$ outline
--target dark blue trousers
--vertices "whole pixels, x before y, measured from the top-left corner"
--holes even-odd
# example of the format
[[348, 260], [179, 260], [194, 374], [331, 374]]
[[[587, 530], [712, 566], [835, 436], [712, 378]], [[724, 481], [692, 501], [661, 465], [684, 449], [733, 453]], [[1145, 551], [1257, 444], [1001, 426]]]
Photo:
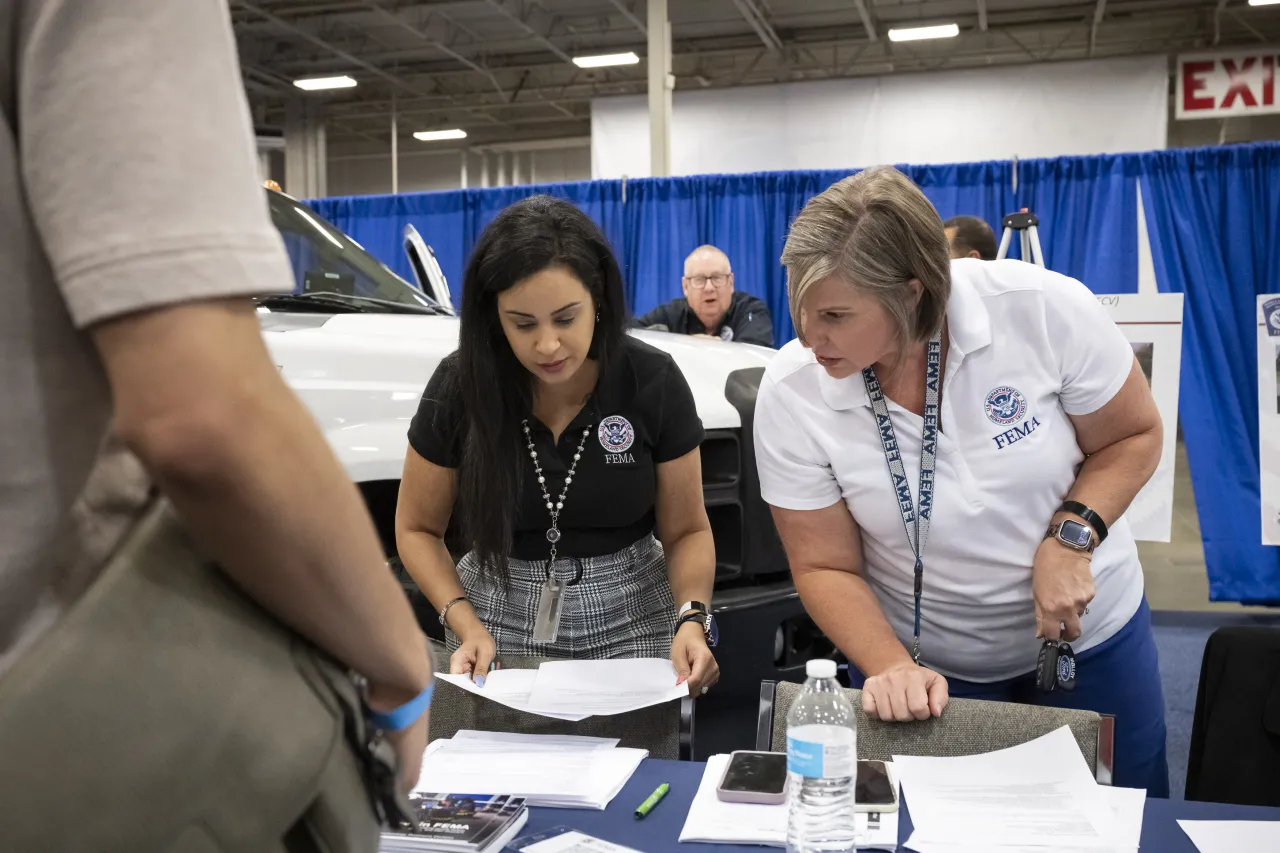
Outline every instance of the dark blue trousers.
[[[1170, 791], [1166, 750], [1165, 709], [1150, 610], [1145, 598], [1132, 619], [1115, 635], [1098, 646], [1077, 655], [1077, 676], [1075, 690], [1043, 693], [1036, 690], [1034, 672], [999, 682], [979, 683], [948, 677], [950, 696], [1087, 710], [1116, 716], [1114, 786], [1146, 788], [1149, 796], [1167, 798]], [[852, 687], [861, 687], [865, 679], [852, 665], [848, 670]]]

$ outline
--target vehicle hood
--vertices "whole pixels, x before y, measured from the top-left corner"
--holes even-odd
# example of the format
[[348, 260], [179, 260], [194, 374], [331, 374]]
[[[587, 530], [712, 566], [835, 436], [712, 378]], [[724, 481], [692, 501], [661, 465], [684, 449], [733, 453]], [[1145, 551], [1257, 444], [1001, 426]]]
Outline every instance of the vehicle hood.
[[[455, 317], [415, 315], [353, 314], [330, 315], [259, 311], [266, 341], [287, 381], [301, 393], [322, 386], [340, 386], [348, 390], [365, 389], [373, 400], [400, 403], [410, 418], [422, 391], [438, 363], [457, 347], [459, 322]], [[691, 387], [699, 415], [707, 430], [741, 427], [740, 414], [726, 399], [726, 384], [734, 371], [765, 367], [777, 352], [767, 348], [659, 332], [633, 331], [632, 335], [672, 355]], [[405, 413], [395, 412], [397, 421], [406, 417]]]

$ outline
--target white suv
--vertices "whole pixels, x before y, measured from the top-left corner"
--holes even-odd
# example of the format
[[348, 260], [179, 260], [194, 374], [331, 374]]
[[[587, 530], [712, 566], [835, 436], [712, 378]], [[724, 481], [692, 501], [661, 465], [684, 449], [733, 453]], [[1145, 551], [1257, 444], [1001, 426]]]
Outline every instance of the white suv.
[[[334, 450], [363, 493], [392, 565], [396, 566], [427, 631], [439, 637], [439, 627], [424, 598], [398, 565], [394, 532], [394, 513], [410, 423], [426, 383], [441, 360], [457, 347], [458, 326], [441, 273], [429, 248], [409, 228], [405, 245], [421, 282], [415, 288], [306, 206], [281, 193], [268, 191], [272, 217], [284, 240], [295, 271], [295, 293], [259, 299], [258, 309], [265, 340], [285, 378], [315, 416]], [[814, 653], [812, 625], [804, 619], [767, 506], [760, 500], [750, 428], [759, 381], [774, 349], [657, 332], [635, 331], [636, 336], [671, 354], [691, 386], [707, 435], [702, 448], [704, 497], [714, 534], [717, 557], [717, 586], [713, 604], [725, 643], [719, 657], [726, 676], [740, 675], [745, 688], [764, 678], [786, 677]], [[728, 655], [739, 665], [726, 666]]]

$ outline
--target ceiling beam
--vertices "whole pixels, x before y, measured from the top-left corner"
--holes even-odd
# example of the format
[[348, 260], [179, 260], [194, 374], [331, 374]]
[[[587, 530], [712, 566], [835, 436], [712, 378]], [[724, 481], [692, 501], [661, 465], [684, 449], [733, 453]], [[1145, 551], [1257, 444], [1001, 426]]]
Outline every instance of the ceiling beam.
[[516, 11], [511, 8], [514, 4], [518, 9], [523, 10], [524, 4], [521, 0], [487, 0], [489, 6], [495, 9], [555, 55], [566, 62], [572, 62], [572, 58], [542, 33], [530, 25], [522, 11]]
[[335, 55], [356, 66], [369, 71], [407, 92], [415, 94], [422, 94], [422, 92], [396, 76], [354, 55], [343, 50], [320, 38], [300, 29], [253, 4], [242, 0], [238, 0], [237, 5], [263, 18], [281, 29], [291, 33], [314, 45]]
[[988, 24], [986, 0], [977, 0], [978, 25], [980, 31], [985, 32], [988, 30]]
[[877, 35], [874, 23], [869, 9], [866, 0], [854, 0], [854, 4], [858, 12], [869, 41], [873, 42], [877, 41]]
[[647, 38], [648, 34], [648, 30], [645, 22], [630, 9], [625, 0], [610, 0], [613, 6], [643, 35]]
[[505, 95], [503, 88], [491, 70], [454, 50], [446, 44], [434, 38], [403, 17], [401, 13], [392, 11], [376, 0], [366, 0], [366, 5], [390, 22], [414, 35], [428, 45], [487, 78], [500, 95]]
[[1095, 52], [1098, 32], [1099, 27], [1105, 13], [1106, 4], [1106, 0], [1097, 0], [1093, 17], [1089, 41], [1088, 56], [1092, 58]]
[[784, 48], [782, 41], [753, 0], [732, 0], [740, 13], [756, 33], [769, 51], [776, 54], [782, 52]]

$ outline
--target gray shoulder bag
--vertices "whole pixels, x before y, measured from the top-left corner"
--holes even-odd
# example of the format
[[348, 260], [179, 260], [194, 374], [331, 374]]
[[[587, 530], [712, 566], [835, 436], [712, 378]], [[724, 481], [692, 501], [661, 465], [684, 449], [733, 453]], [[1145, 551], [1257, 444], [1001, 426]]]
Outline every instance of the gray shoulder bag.
[[379, 825], [409, 819], [408, 802], [396, 790], [394, 752], [368, 724], [359, 689], [350, 674], [243, 594], [222, 571], [199, 554], [166, 502], [156, 497], [128, 531], [95, 581], [58, 624], [0, 678], [0, 836], [4, 850], [149, 853], [254, 853], [375, 851]]

